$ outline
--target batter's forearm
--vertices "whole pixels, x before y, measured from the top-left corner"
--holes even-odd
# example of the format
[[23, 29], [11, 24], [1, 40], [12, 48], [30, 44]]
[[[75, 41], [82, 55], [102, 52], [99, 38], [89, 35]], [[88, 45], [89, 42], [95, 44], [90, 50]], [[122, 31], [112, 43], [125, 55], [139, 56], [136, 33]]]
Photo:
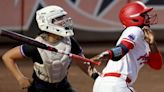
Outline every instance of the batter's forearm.
[[159, 52], [155, 41], [153, 44], [149, 44], [149, 46], [152, 54], [153, 53]]
[[147, 64], [148, 62], [148, 65], [154, 69], [159, 70], [162, 68], [163, 62], [161, 54], [158, 49], [156, 43], [154, 42], [153, 44], [149, 44], [150, 50], [151, 50], [149, 54], [149, 58]]

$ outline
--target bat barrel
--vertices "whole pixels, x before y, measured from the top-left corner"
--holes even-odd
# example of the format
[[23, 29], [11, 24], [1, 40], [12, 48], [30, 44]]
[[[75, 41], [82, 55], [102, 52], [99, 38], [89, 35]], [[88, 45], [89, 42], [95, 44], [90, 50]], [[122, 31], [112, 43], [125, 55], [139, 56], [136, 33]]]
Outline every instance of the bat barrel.
[[40, 48], [49, 50], [54, 51], [58, 52], [56, 51], [58, 50], [54, 48], [46, 45], [42, 43], [37, 41], [34, 39], [20, 34], [10, 31], [2, 29], [1, 31], [0, 29], [0, 35], [3, 36], [8, 37], [15, 40], [25, 43], [26, 43], [30, 45], [35, 46]]

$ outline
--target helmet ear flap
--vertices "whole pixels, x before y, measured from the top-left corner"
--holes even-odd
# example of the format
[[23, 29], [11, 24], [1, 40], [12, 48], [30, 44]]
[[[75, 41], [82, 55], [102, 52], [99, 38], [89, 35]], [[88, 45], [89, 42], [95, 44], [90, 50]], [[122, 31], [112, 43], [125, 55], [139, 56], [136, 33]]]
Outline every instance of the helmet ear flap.
[[136, 22], [140, 22], [139, 21], [138, 19], [132, 19], [132, 21]]
[[135, 24], [131, 26], [140, 26], [144, 24], [144, 22], [145, 18], [142, 16], [138, 16], [134, 18], [132, 18], [132, 22], [133, 20], [132, 25], [134, 23]]

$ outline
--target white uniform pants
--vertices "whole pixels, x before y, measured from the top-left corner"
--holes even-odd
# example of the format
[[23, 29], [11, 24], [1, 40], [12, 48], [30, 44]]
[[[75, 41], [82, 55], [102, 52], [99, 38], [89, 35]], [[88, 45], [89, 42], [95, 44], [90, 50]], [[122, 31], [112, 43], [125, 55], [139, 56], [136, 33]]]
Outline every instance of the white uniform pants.
[[102, 76], [98, 77], [95, 81], [93, 88], [93, 92], [135, 92], [135, 90], [131, 87], [128, 86], [125, 80], [120, 78], [111, 76], [109, 77], [110, 76], [106, 77], [100, 77]]

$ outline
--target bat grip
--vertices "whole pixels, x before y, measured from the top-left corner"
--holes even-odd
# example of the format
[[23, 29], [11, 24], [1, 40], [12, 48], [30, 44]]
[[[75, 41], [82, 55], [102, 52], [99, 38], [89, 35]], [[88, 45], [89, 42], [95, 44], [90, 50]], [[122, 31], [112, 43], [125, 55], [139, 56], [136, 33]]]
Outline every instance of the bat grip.
[[91, 63], [99, 66], [101, 63], [100, 61], [97, 62], [96, 60], [96, 62], [92, 60], [78, 55], [74, 54], [69, 54], [70, 57], [74, 59], [86, 61], [84, 62], [90, 62]]

